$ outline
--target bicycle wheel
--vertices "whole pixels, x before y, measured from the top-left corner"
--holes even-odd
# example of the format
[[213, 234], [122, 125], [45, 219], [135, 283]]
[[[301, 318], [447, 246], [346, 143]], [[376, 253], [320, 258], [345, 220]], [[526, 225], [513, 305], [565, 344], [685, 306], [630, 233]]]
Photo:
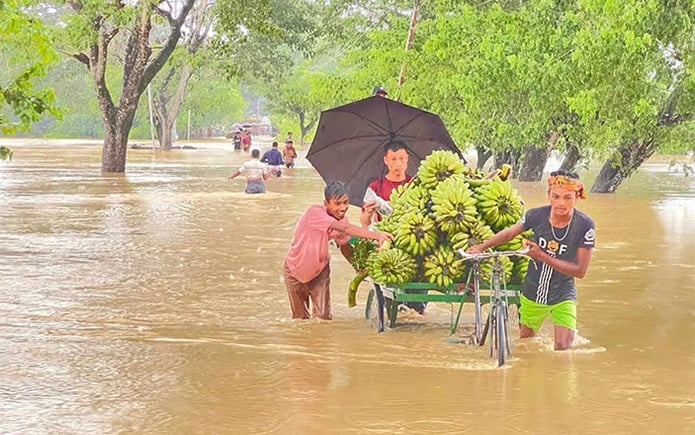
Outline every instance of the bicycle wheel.
[[378, 322], [377, 303], [374, 289], [370, 289], [367, 298], [365, 308], [365, 318], [368, 324], [371, 328], [376, 329]]
[[379, 298], [376, 292], [376, 289], [372, 288], [368, 295], [365, 308], [365, 317], [369, 326], [373, 329], [375, 329], [379, 332], [383, 332], [385, 328], [385, 317], [384, 312], [388, 312], [388, 305], [387, 300], [382, 297], [383, 302], [380, 302]]
[[509, 346], [507, 334], [507, 328], [504, 307], [501, 303], [495, 306], [495, 318], [496, 344], [498, 360], [498, 366], [504, 366], [506, 357]]

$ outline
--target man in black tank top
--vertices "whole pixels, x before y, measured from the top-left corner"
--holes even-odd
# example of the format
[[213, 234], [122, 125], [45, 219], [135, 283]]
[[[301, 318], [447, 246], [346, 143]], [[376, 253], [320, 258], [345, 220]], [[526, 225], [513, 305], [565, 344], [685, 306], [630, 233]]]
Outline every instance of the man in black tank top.
[[539, 330], [547, 317], [551, 316], [554, 327], [556, 350], [565, 350], [571, 348], [576, 329], [576, 293], [575, 278], [583, 278], [587, 272], [595, 242], [595, 223], [590, 217], [575, 208], [577, 200], [585, 198], [584, 188], [577, 174], [565, 171], [556, 171], [551, 173], [548, 179], [548, 193], [549, 205], [528, 210], [520, 222], [501, 231], [488, 240], [469, 249], [470, 253], [478, 253], [509, 241], [523, 232], [532, 229], [534, 234], [532, 240], [528, 241], [529, 255], [534, 261], [529, 266], [521, 297], [520, 322], [520, 338], [533, 337]]

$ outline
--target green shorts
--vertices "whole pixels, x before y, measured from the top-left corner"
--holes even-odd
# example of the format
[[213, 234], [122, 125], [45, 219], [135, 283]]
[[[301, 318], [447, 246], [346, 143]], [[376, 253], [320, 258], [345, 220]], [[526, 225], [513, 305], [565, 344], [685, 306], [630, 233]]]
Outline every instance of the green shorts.
[[552, 316], [553, 325], [560, 326], [576, 331], [576, 301], [569, 300], [552, 305], [539, 304], [521, 295], [520, 318], [520, 323], [530, 328], [537, 334], [548, 315]]

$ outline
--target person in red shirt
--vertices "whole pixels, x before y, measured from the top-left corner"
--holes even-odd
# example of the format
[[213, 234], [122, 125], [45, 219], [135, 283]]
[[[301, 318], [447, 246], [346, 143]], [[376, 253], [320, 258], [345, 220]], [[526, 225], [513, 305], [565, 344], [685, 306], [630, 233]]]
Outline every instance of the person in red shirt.
[[[375, 180], [369, 184], [369, 188], [373, 190], [378, 196], [386, 201], [389, 201], [393, 190], [402, 185], [409, 183], [414, 178], [406, 173], [408, 166], [409, 156], [406, 147], [402, 142], [395, 141], [387, 145], [384, 157], [384, 162], [388, 170], [387, 174], [382, 178]], [[363, 205], [360, 221], [363, 226], [369, 226], [373, 221], [382, 219], [376, 209], [376, 204], [373, 200]], [[425, 314], [426, 302], [408, 302], [404, 305], [414, 310], [421, 315]], [[409, 293], [427, 293], [426, 290], [412, 290], [405, 290]]]
[[330, 299], [330, 259], [328, 247], [329, 240], [334, 240], [341, 247], [348, 244], [350, 236], [377, 240], [380, 246], [384, 241], [394, 239], [391, 235], [350, 224], [346, 216], [349, 204], [348, 189], [341, 181], [329, 183], [324, 190], [324, 205], [311, 205], [301, 217], [295, 229], [294, 238], [285, 260], [284, 276], [293, 318], [306, 319], [310, 318], [309, 301], [311, 301], [313, 317], [328, 320], [332, 319]]
[[250, 148], [252, 144], [252, 139], [249, 130], [244, 130], [241, 134], [241, 144], [243, 151], [249, 151]]
[[[383, 159], [388, 171], [384, 177], [371, 182], [368, 187], [374, 191], [377, 195], [386, 201], [390, 201], [391, 192], [399, 186], [409, 183], [414, 178], [406, 173], [409, 157], [405, 144], [395, 141], [387, 145], [385, 154]], [[380, 220], [380, 216], [376, 210], [376, 204], [373, 200], [363, 205], [360, 221], [363, 226], [369, 226], [373, 220]]]

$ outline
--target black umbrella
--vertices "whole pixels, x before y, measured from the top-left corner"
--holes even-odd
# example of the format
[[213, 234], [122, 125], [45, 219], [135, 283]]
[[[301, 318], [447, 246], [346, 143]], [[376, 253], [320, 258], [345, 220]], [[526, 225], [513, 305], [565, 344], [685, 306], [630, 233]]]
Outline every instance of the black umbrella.
[[373, 96], [349, 104], [324, 111], [321, 114], [315, 137], [307, 154], [307, 158], [326, 182], [341, 181], [347, 184], [352, 205], [361, 206], [365, 192], [370, 182], [385, 175], [386, 169], [383, 159], [386, 147], [392, 141], [401, 141], [410, 155], [407, 173], [414, 176], [421, 161], [434, 150], [450, 150], [464, 159], [438, 115], [380, 96]]

